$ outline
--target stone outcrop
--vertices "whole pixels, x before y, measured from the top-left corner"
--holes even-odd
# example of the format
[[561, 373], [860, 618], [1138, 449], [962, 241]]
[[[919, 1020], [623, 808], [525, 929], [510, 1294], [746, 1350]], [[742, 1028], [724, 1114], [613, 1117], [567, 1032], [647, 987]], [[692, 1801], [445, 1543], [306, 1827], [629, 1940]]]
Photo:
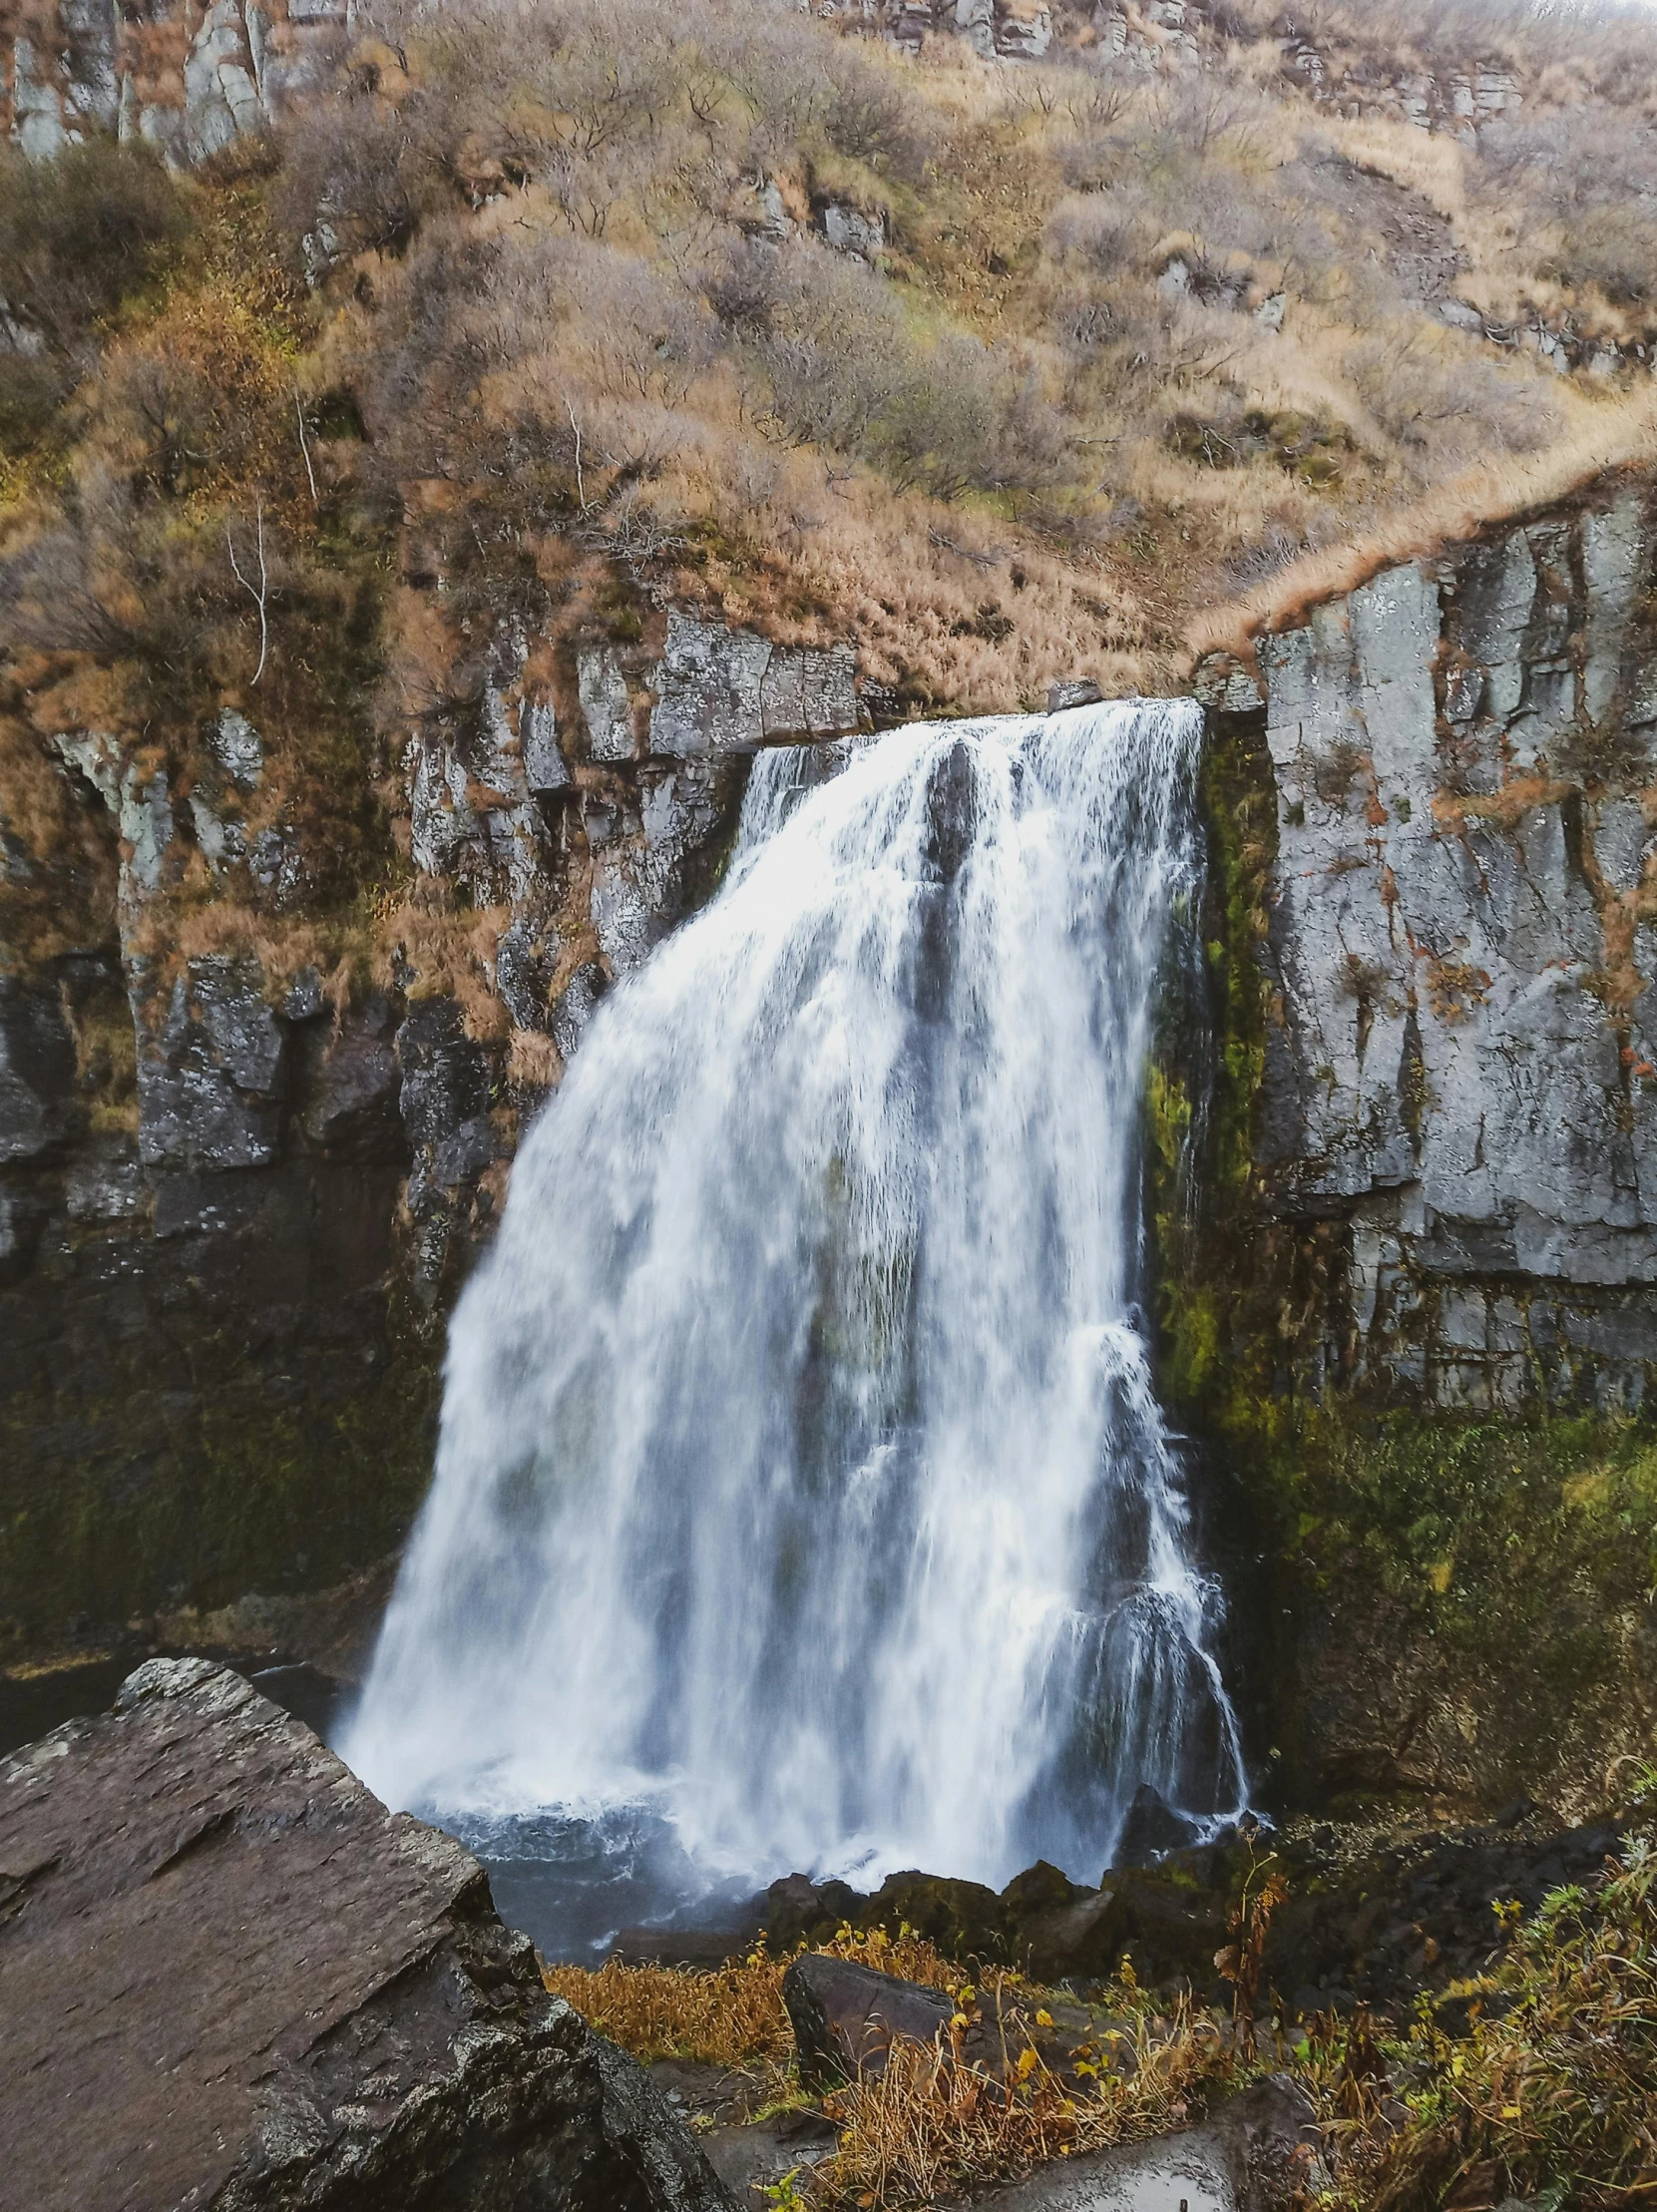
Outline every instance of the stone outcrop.
[[1657, 673], [1651, 593], [1657, 544], [1648, 494], [1632, 486], [1382, 575], [1257, 645], [1258, 673], [1212, 662], [1198, 679], [1220, 723], [1258, 718], [1275, 787], [1277, 848], [1263, 961], [1270, 997], [1256, 1144], [1269, 1210], [1287, 1222], [1336, 1221], [1346, 1244], [1345, 1296], [1326, 1350], [1329, 1369], [1447, 1406], [1511, 1406], [1533, 1396], [1612, 1408], [1639, 1405], [1657, 1368]]
[[[674, 612], [654, 619], [649, 641], [561, 649], [513, 638], [470, 700], [411, 725], [402, 748], [415, 900], [464, 931], [471, 997], [411, 933], [378, 982], [309, 968], [278, 978], [248, 944], [249, 916], [278, 944], [289, 912], [304, 918], [329, 856], [287, 819], [253, 715], [225, 705], [184, 760], [92, 728], [57, 731], [51, 747], [72, 804], [105, 854], [109, 944], [57, 956], [41, 973], [0, 981], [0, 1660], [62, 1638], [98, 1637], [175, 1609], [325, 1586], [365, 1570], [397, 1541], [426, 1482], [442, 1308], [496, 1219], [513, 1150], [607, 990], [711, 893], [734, 836], [750, 759], [757, 745], [855, 731], [862, 715], [851, 652], [781, 647]], [[230, 951], [170, 951], [174, 901], [185, 887], [235, 912]]]
[[25, 155], [44, 159], [97, 133], [147, 141], [180, 166], [204, 160], [268, 124], [286, 99], [303, 88], [320, 55], [345, 31], [349, 12], [344, 0], [216, 0], [201, 10], [176, 10], [159, 0], [122, 8], [103, 0], [14, 0], [0, 12], [0, 116]]
[[1140, 2143], [1053, 2161], [1023, 2180], [993, 2191], [980, 2201], [999, 2212], [1122, 2212], [1122, 2208], [1181, 2204], [1190, 2212], [1270, 2212], [1321, 2187], [1327, 2178], [1318, 2157], [1319, 2136], [1308, 2097], [1285, 2075], [1273, 2075], [1229, 2100], [1204, 2123]]
[[792, 1964], [784, 1978], [783, 1994], [793, 2032], [801, 2077], [808, 2085], [828, 2085], [883, 2071], [895, 2036], [928, 2044], [947, 2028], [955, 2007], [946, 1992], [904, 1981], [845, 1960], [808, 1952]]
[[[858, 729], [862, 715], [851, 649], [795, 649], [669, 610], [649, 643], [588, 642], [573, 650], [573, 684], [550, 682], [524, 640], [516, 640], [465, 712], [439, 715], [411, 729], [403, 756], [417, 871], [498, 916], [492, 986], [512, 1032], [549, 1040], [559, 1065], [570, 1058], [601, 995], [709, 895], [734, 838], [750, 756], [767, 743], [826, 740]], [[511, 1149], [514, 1130], [491, 1117], [490, 1101], [504, 1090], [503, 1052], [469, 1033], [453, 1001], [417, 999], [401, 1039], [404, 1116], [415, 1163], [409, 1191], [425, 1280], [436, 1282], [456, 1223], [476, 1225], [476, 1178]]]
[[[351, 31], [348, 0], [213, 0], [201, 11], [177, 12], [160, 0], [119, 8], [110, 0], [12, 0], [0, 9], [0, 123], [28, 156], [45, 159], [97, 132], [148, 141], [180, 167], [203, 161], [274, 119]], [[822, 0], [821, 14], [850, 16], [857, 26], [913, 49], [929, 36], [957, 37], [988, 62], [1040, 62], [1063, 34], [1082, 35], [1103, 61], [1150, 75], [1199, 68], [1223, 31], [1205, 0], [1104, 0], [1068, 20], [1045, 0]], [[1326, 53], [1313, 36], [1287, 26], [1279, 42], [1283, 74], [1315, 101], [1348, 116], [1379, 116], [1473, 142], [1483, 126], [1509, 120], [1523, 109], [1527, 89], [1507, 66], [1492, 60], [1437, 74], [1400, 64], [1384, 52]], [[827, 221], [828, 241], [862, 254], [881, 247], [853, 214], [845, 235]], [[776, 235], [794, 227], [772, 185], [766, 220]], [[325, 226], [310, 242], [320, 266], [333, 248]]]
[[383, 1808], [307, 1729], [226, 1670], [188, 1659], [150, 1662], [128, 1678], [112, 1712], [72, 1723], [0, 1764], [0, 2101], [8, 2199], [42, 2211], [212, 2204], [230, 2212], [289, 2207], [559, 2207], [570, 2212], [722, 2212], [731, 2201], [645, 2073], [543, 1988], [532, 1945], [501, 1925], [480, 1865], [448, 1836]]

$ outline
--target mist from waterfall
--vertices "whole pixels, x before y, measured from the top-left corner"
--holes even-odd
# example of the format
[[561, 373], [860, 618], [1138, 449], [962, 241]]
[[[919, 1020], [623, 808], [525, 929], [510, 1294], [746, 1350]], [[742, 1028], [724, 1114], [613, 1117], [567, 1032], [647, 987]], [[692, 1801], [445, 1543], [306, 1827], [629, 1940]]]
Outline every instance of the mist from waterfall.
[[1188, 703], [1138, 702], [904, 729], [847, 747], [774, 750], [755, 760], [735, 855], [719, 895], [600, 1007], [562, 1088], [521, 1148], [499, 1237], [454, 1316], [435, 1484], [413, 1540], [344, 1754], [390, 1803], [478, 1820], [653, 1807], [697, 1866], [747, 1877], [918, 1867], [1000, 1884], [1038, 1855], [1095, 1881], [1139, 1783], [1203, 1820], [1235, 1815], [1247, 1799], [1236, 1724], [1214, 1656], [1219, 1593], [1194, 1562], [1180, 1456], [1157, 1405], [1141, 1313], [1141, 1101], [1162, 958], [1201, 881], [1193, 795], [1201, 719]]

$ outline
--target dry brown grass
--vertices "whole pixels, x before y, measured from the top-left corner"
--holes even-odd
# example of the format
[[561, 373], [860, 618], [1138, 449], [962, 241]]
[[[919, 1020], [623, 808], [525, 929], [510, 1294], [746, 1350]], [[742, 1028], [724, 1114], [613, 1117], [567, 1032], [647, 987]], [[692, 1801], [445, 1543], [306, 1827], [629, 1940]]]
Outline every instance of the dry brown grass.
[[824, 2102], [842, 2132], [836, 2156], [812, 2173], [800, 2195], [814, 2207], [857, 2206], [895, 2212], [935, 2205], [967, 2184], [1016, 2175], [1048, 2160], [1144, 2138], [1188, 2121], [1201, 2088], [1234, 2070], [1227, 2040], [1214, 2022], [1181, 2003], [1165, 2016], [1129, 2012], [1085, 2093], [1051, 2073], [1015, 2015], [1005, 2031], [1006, 2057], [998, 2073], [966, 2062], [961, 2049], [962, 2025], [929, 2046], [898, 2039], [881, 2074], [863, 2077]]
[[[1039, 2056], [1034, 2030], [1051, 2022], [1041, 2007], [1045, 1992], [1005, 1969], [969, 1981], [968, 1971], [904, 1926], [896, 1936], [844, 1927], [821, 1951], [947, 1991], [958, 2003], [951, 2024], [930, 2044], [898, 2038], [882, 2073], [863, 2076], [823, 2100], [841, 2133], [837, 2155], [806, 2177], [796, 2177], [790, 2202], [826, 2208], [852, 2205], [915, 2212], [964, 2185], [1021, 2173], [1045, 2160], [1141, 2138], [1186, 2121], [1199, 2090], [1234, 2071], [1233, 2042], [1211, 2018], [1183, 2002], [1157, 2013], [1130, 1988], [1096, 2042], [1080, 2045], [1072, 2078], [1061, 2080]], [[547, 1965], [543, 1981], [599, 2030], [642, 2060], [689, 2059], [755, 2074], [771, 2093], [788, 2094], [794, 2043], [781, 1992], [791, 1954], [774, 1955], [761, 1946], [712, 1971], [679, 1970], [611, 1960], [599, 1969]], [[963, 2049], [968, 2029], [999, 2025], [1000, 2062], [971, 2061]]]
[[1466, 206], [1465, 157], [1459, 142], [1404, 123], [1377, 116], [1355, 118], [1319, 115], [1318, 130], [1351, 164], [1385, 177], [1420, 195], [1450, 221], [1460, 221]]
[[[782, 1998], [782, 1981], [794, 1954], [769, 1952], [763, 1940], [750, 1952], [711, 1971], [669, 1968], [613, 1958], [597, 1969], [551, 1964], [542, 1970], [547, 1989], [566, 1997], [591, 2024], [643, 2061], [672, 2056], [722, 2065], [785, 2064], [792, 2052], [792, 2036]], [[818, 1949], [904, 1980], [955, 1992], [966, 1985], [966, 1970], [904, 1926], [895, 1939], [879, 1928], [862, 1933], [843, 1926], [833, 1941]], [[1015, 1976], [1002, 1976], [997, 1986], [1023, 1987]]]
[[1296, 562], [1260, 589], [1234, 602], [1199, 613], [1186, 627], [1185, 642], [1192, 662], [1215, 650], [1242, 652], [1256, 635], [1295, 626], [1317, 602], [1355, 590], [1388, 565], [1430, 555], [1440, 548], [1469, 538], [1484, 527], [1571, 496], [1608, 474], [1657, 464], [1657, 392], [1646, 386], [1614, 399], [1579, 406], [1568, 434], [1541, 454], [1478, 464], [1421, 499], [1378, 514], [1349, 539]]
[[542, 1972], [547, 1989], [568, 2000], [594, 2028], [644, 2062], [671, 2057], [730, 2067], [758, 2065], [783, 2066], [792, 2050], [792, 2037], [780, 1990], [787, 1962], [761, 1949], [715, 1970], [692, 1971], [610, 1960], [595, 1971], [577, 1966], [547, 1965]]

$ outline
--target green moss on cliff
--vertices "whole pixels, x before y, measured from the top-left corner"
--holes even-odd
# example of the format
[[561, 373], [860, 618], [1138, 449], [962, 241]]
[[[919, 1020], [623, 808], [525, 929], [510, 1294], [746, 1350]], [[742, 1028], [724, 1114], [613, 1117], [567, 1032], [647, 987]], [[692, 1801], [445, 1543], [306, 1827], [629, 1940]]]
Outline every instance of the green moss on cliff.
[[1547, 1408], [1496, 1417], [1403, 1404], [1344, 1372], [1341, 1224], [1272, 1220], [1254, 1145], [1258, 1100], [1274, 1007], [1257, 950], [1268, 929], [1267, 893], [1276, 840], [1274, 788], [1259, 726], [1247, 717], [1220, 717], [1204, 763], [1203, 800], [1210, 856], [1205, 942], [1210, 1022], [1206, 1115], [1193, 1106], [1196, 1056], [1157, 1069], [1148, 1089], [1149, 1164], [1164, 1397], [1233, 1485], [1240, 1509], [1235, 1550], [1258, 1561], [1252, 1647], [1258, 1756], [1272, 1755], [1286, 1796], [1300, 1801], [1421, 1795], [1487, 1811], [1524, 1789], [1583, 1810], [1604, 1792], [1608, 1763], [1652, 1744], [1657, 1719], [1657, 1425]]
[[264, 1363], [247, 1360], [200, 1393], [159, 1388], [154, 1373], [137, 1361], [96, 1400], [65, 1404], [54, 1392], [21, 1391], [0, 1404], [0, 1459], [10, 1472], [0, 1491], [0, 1657], [72, 1634], [97, 1636], [180, 1602], [207, 1609], [253, 1591], [272, 1594], [313, 1590], [341, 1581], [387, 1555], [406, 1534], [429, 1481], [437, 1400], [437, 1365], [412, 1341], [382, 1353], [355, 1388], [344, 1388], [335, 1361], [324, 1379], [274, 1374]]

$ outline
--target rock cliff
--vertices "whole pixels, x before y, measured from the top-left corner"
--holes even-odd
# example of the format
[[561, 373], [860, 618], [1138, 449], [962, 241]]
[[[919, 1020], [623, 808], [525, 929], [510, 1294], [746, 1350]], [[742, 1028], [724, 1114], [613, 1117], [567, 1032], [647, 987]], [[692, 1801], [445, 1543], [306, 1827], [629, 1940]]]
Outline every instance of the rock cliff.
[[1284, 1221], [1338, 1220], [1345, 1244], [1344, 1286], [1323, 1351], [1331, 1370], [1450, 1406], [1512, 1406], [1532, 1395], [1611, 1408], [1640, 1405], [1657, 1361], [1657, 660], [1652, 502], [1648, 489], [1629, 485], [1443, 556], [1394, 568], [1257, 645], [1258, 676], [1212, 664], [1200, 678], [1218, 718], [1260, 718], [1275, 796], [1276, 844], [1262, 966], [1270, 992], [1256, 1153], [1268, 1212]]
[[398, 774], [413, 867], [410, 900], [461, 909], [482, 950], [460, 999], [453, 971], [406, 932], [383, 984], [342, 989], [312, 968], [279, 979], [251, 948], [189, 952], [170, 896], [191, 870], [208, 919], [235, 908], [302, 919], [330, 832], [266, 815], [262, 739], [250, 717], [226, 708], [206, 731], [205, 765], [182, 766], [85, 728], [55, 734], [58, 789], [111, 875], [110, 940], [66, 951], [0, 986], [0, 1406], [8, 1469], [0, 1607], [13, 1649], [91, 1636], [249, 1593], [313, 1589], [364, 1569], [397, 1542], [427, 1481], [442, 1303], [494, 1219], [521, 1121], [543, 1102], [601, 995], [711, 890], [734, 833], [749, 757], [763, 743], [855, 731], [861, 711], [850, 651], [795, 650], [672, 612], [648, 641], [580, 646], [549, 675], [522, 646], [472, 702], [411, 724]]
[[[1163, 1210], [1170, 1386], [1238, 1477], [1265, 1577], [1256, 1596], [1239, 1584], [1261, 1686], [1262, 1746], [1293, 1797], [1411, 1797], [1492, 1811], [1524, 1792], [1584, 1813], [1605, 1799], [1621, 1756], [1646, 1757], [1657, 1734], [1657, 1622], [1649, 1567], [1657, 1518], [1646, 1422], [1657, 1377], [1657, 644], [1653, 494], [1647, 480], [1623, 477], [1443, 552], [1389, 568], [1255, 640], [1248, 663], [1217, 656], [1197, 671], [1211, 720], [1209, 783], [1216, 879], [1209, 920], [1220, 1037], [1198, 1210], [1201, 1247]], [[1195, 1123], [1177, 1086], [1161, 1102], [1163, 1152]]]
[[[145, 139], [182, 165], [202, 161], [268, 124], [286, 103], [302, 96], [318, 64], [354, 22], [347, 0], [223, 0], [182, 10], [160, 0], [120, 8], [107, 0], [11, 0], [0, 12], [0, 119], [27, 154], [44, 157], [99, 130]], [[1040, 61], [1059, 40], [1095, 48], [1103, 59], [1152, 76], [1201, 66], [1212, 44], [1239, 33], [1235, 19], [1206, 0], [1100, 0], [1092, 8], [1036, 0], [833, 0], [818, 12], [845, 16], [905, 47], [916, 48], [930, 35], [957, 36], [986, 60]], [[1481, 126], [1519, 114], [1529, 88], [1510, 56], [1494, 53], [1439, 68], [1388, 53], [1385, 41], [1345, 45], [1284, 14], [1274, 29], [1281, 76], [1320, 105], [1348, 115], [1382, 117], [1471, 142]]]

